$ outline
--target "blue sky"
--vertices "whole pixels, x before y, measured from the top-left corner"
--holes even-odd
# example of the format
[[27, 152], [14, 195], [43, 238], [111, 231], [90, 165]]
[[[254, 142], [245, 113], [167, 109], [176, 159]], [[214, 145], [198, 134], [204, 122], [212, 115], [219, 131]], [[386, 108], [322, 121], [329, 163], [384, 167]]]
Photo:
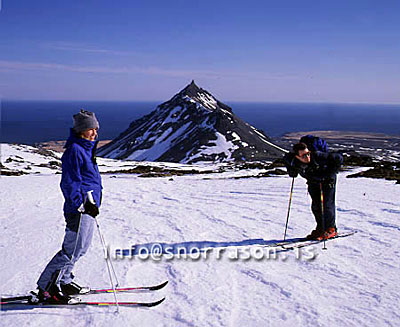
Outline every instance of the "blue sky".
[[3, 0], [0, 15], [0, 96], [4, 99], [123, 100], [166, 100], [194, 79], [198, 85], [210, 91], [222, 101], [400, 103], [400, 1], [339, 0], [335, 1], [307, 0], [277, 1], [173, 0], [167, 1], [119, 0], [115, 1], [91, 0]]

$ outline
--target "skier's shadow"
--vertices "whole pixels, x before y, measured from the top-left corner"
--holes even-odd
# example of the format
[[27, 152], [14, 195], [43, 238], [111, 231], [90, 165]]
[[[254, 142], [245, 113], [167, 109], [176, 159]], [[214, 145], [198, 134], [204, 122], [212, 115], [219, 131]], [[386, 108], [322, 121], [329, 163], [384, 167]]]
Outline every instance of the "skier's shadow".
[[[98, 312], [81, 312], [77, 313], [76, 311], [72, 312], [63, 312], [59, 311], [55, 312], [51, 310], [58, 309], [69, 308], [74, 305], [50, 305], [18, 304], [16, 303], [11, 305], [0, 305], [0, 311], [4, 312], [9, 311], [8, 315], [20, 315], [22, 311], [28, 311], [32, 310], [32, 312], [25, 312], [28, 314], [42, 314], [58, 316], [70, 316], [73, 314], [74, 316], [78, 315], [78, 316], [82, 315], [107, 314], [106, 312], [102, 313]], [[46, 312], [40, 311], [44, 308]]]
[[[156, 242], [132, 245], [130, 249], [115, 249], [115, 255], [118, 257], [130, 257], [138, 255], [143, 256], [155, 254], [159, 255], [166, 254], [177, 255], [194, 254], [212, 249], [234, 247], [259, 246], [272, 246], [277, 245], [277, 243], [283, 242], [283, 239], [278, 239], [266, 240], [259, 238], [261, 239], [250, 239], [239, 241], [218, 242], [208, 241], [194, 241], [175, 243], [168, 243]], [[302, 240], [302, 238], [292, 238], [284, 240], [287, 242], [293, 242]]]

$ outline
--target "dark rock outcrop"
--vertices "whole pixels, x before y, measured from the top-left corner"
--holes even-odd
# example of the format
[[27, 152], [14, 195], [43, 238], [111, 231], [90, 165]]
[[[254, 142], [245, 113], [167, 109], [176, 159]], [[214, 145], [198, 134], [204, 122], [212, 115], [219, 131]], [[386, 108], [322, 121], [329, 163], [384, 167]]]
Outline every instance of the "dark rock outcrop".
[[375, 167], [368, 170], [357, 173], [356, 174], [348, 175], [347, 178], [363, 177], [372, 178], [377, 178], [389, 180], [396, 180], [398, 185], [399, 183], [400, 185], [400, 163], [390, 162], [380, 162], [375, 164]]

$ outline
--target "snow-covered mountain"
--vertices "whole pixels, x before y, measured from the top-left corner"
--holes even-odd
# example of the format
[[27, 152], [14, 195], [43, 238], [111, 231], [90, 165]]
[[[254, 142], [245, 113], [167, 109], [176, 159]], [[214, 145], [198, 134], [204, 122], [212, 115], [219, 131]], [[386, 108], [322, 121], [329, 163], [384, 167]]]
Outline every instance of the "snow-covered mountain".
[[285, 150], [271, 142], [264, 133], [235, 116], [230, 107], [219, 101], [215, 97], [205, 90], [200, 88], [192, 81], [187, 87], [166, 102], [160, 105], [151, 113], [131, 123], [128, 129], [111, 142], [99, 149], [98, 155], [103, 157], [127, 160], [138, 160], [176, 162], [184, 163], [207, 162], [246, 161], [271, 160], [282, 156]]

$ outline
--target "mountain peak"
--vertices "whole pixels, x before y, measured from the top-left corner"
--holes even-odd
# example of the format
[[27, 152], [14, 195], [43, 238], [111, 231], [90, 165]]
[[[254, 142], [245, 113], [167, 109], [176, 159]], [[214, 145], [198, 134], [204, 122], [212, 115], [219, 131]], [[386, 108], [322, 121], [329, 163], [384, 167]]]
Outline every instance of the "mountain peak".
[[204, 93], [204, 90], [203, 90], [195, 84], [194, 80], [192, 80], [192, 82], [185, 87], [181, 92], [182, 94], [187, 95], [190, 97], [193, 97], [197, 95], [198, 93], [203, 91]]
[[203, 89], [195, 84], [193, 79], [192, 82], [188, 85], [173, 98], [174, 99], [178, 98], [179, 99], [184, 99], [184, 101], [188, 101], [197, 103], [207, 110], [212, 111], [217, 110], [221, 104], [229, 113], [231, 109], [225, 105], [221, 103], [209, 92]]
[[193, 81], [168, 101], [160, 105], [151, 113], [131, 123], [128, 129], [122, 133], [117, 138], [100, 149], [98, 155], [113, 158], [133, 160], [162, 161], [189, 163], [209, 161], [213, 162], [232, 161], [253, 161], [280, 158], [285, 151], [270, 142], [268, 137], [264, 134], [235, 116], [231, 108], [218, 100], [209, 92], [199, 87]]

